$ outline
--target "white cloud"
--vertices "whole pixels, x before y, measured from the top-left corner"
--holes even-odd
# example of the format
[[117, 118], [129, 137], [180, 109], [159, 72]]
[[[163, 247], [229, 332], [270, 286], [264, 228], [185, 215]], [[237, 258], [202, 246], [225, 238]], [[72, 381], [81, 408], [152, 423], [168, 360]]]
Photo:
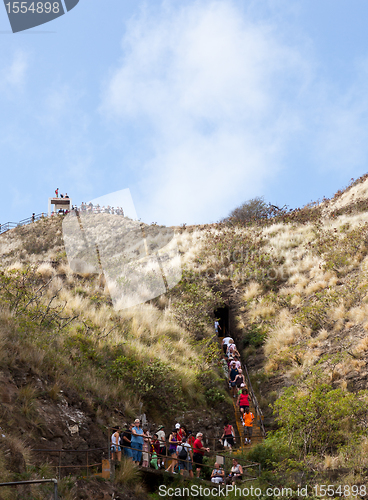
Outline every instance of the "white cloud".
[[120, 120], [127, 128], [133, 123], [145, 125], [153, 153], [142, 167], [139, 189], [144, 203], [140, 204], [140, 217], [166, 223], [197, 222], [222, 217], [224, 205], [229, 207], [261, 191], [263, 183], [279, 170], [284, 148], [298, 124], [289, 102], [302, 88], [309, 76], [309, 67], [296, 51], [284, 45], [270, 25], [250, 22], [235, 4], [227, 1], [195, 2], [177, 11], [163, 10], [159, 18], [144, 14], [130, 23], [123, 44], [124, 55], [122, 63], [108, 82], [102, 107], [103, 112], [110, 118]]
[[1, 79], [1, 86], [10, 90], [10, 91], [14, 89], [14, 87], [17, 88], [23, 87], [25, 81], [26, 73], [28, 66], [25, 53], [19, 50], [15, 55], [10, 65], [2, 70]]

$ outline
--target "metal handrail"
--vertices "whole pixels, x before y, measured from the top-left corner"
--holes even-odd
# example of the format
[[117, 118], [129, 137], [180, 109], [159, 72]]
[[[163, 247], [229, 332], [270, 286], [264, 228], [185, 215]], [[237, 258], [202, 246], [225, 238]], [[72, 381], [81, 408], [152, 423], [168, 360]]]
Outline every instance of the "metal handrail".
[[21, 485], [32, 484], [43, 483], [47, 483], [51, 482], [54, 483], [54, 500], [58, 500], [58, 481], [55, 479], [41, 479], [43, 480], [38, 480], [18, 481], [14, 482], [0, 483], [0, 487], [12, 486]]
[[[53, 465], [57, 470], [59, 479], [61, 479], [61, 469], [82, 469], [86, 468], [88, 478], [88, 472], [89, 468], [98, 466], [103, 464], [99, 463], [89, 464], [88, 455], [91, 452], [105, 450], [110, 452], [111, 444], [108, 449], [107, 447], [82, 450], [47, 449], [32, 449], [33, 452], [59, 453], [59, 465]], [[87, 464], [83, 465], [61, 465], [61, 453], [87, 453]], [[174, 458], [168, 455], [168, 446], [169, 442], [165, 441], [166, 455], [160, 454], [156, 456], [162, 460], [171, 460]], [[260, 463], [247, 461], [247, 465], [243, 466], [244, 469], [253, 468], [258, 468], [260, 474], [261, 471]], [[223, 450], [224, 458], [228, 460], [233, 458], [240, 459], [236, 456]], [[142, 449], [138, 449], [131, 446], [122, 445], [119, 445], [122, 450], [125, 448], [132, 450], [136, 450], [144, 453]], [[219, 456], [219, 451], [215, 451], [205, 452], [209, 457]], [[175, 460], [183, 462], [192, 462], [188, 459], [182, 460], [177, 457], [173, 459]], [[152, 455], [152, 451], [148, 451], [149, 455]], [[180, 443], [178, 443], [179, 447]], [[225, 470], [225, 463], [224, 468]]]
[[3, 224], [0, 224], [0, 234], [2, 234], [13, 228], [30, 224], [31, 223], [39, 220], [45, 217], [46, 215], [45, 213], [41, 213], [36, 215], [36, 214], [29, 217], [18, 222], [7, 222]]
[[243, 366], [246, 372], [246, 374], [248, 382], [248, 391], [251, 396], [254, 407], [259, 419], [259, 423], [260, 427], [263, 437], [266, 437], [266, 431], [263, 422], [263, 414], [261, 409], [259, 405], [253, 389], [247, 367], [245, 363], [243, 363]]

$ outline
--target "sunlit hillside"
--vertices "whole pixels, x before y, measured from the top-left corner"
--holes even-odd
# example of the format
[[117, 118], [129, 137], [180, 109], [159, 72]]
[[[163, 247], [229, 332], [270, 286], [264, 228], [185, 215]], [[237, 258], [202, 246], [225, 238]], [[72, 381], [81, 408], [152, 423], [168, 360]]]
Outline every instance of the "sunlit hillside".
[[[323, 474], [334, 468], [348, 485], [362, 482], [366, 467], [368, 412], [367, 384], [368, 326], [368, 180], [364, 177], [331, 199], [293, 211], [283, 211], [271, 218], [244, 224], [231, 221], [205, 226], [175, 228], [183, 269], [182, 281], [169, 292], [140, 306], [120, 311], [114, 310], [106, 281], [101, 274], [73, 272], [68, 263], [62, 237], [62, 219], [58, 217], [43, 220], [7, 232], [0, 237], [1, 270], [0, 281], [1, 310], [0, 325], [0, 428], [5, 437], [0, 438], [0, 475], [5, 480], [20, 474], [38, 474], [30, 448], [42, 441], [50, 446], [82, 446], [88, 443], [91, 432], [96, 446], [105, 439], [107, 425], [126, 422], [142, 411], [156, 425], [190, 417], [192, 423], [206, 422], [206, 432], [219, 435], [224, 414], [232, 411], [213, 327], [216, 309], [227, 306], [229, 310], [231, 331], [247, 365], [270, 432], [265, 444], [253, 448], [248, 457], [283, 477], [288, 471]], [[72, 424], [78, 424], [78, 434], [67, 433]], [[61, 413], [63, 407], [71, 408], [67, 418]]]

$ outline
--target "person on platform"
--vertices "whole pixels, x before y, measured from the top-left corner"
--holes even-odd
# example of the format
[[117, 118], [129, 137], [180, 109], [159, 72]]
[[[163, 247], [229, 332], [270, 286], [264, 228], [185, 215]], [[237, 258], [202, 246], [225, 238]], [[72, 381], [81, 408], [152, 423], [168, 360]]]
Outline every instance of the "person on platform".
[[120, 427], [115, 427], [114, 432], [111, 437], [111, 444], [112, 460], [116, 460], [120, 462], [121, 460], [121, 448], [119, 445], [119, 441]]
[[166, 438], [163, 425], [159, 425], [158, 428], [157, 433], [158, 439], [160, 443], [160, 448], [159, 453], [161, 461], [161, 467], [165, 467], [165, 458], [167, 449], [166, 448]]
[[201, 469], [203, 466], [203, 458], [205, 451], [209, 452], [210, 450], [209, 448], [205, 448], [202, 443], [203, 435], [204, 434], [200, 433], [200, 432], [196, 434], [196, 440], [194, 441], [193, 450], [193, 462], [196, 466], [196, 477], [199, 478]]
[[124, 456], [130, 459], [134, 458], [133, 457], [131, 447], [131, 433], [133, 426], [132, 422], [127, 428], [121, 436], [120, 434], [120, 442], [119, 442], [123, 450]]
[[218, 463], [216, 462], [215, 461], [213, 472], [212, 470], [211, 477], [211, 482], [218, 484], [222, 484], [224, 481], [224, 470], [220, 468]]
[[228, 484], [232, 483], [234, 486], [235, 482], [235, 481], [239, 480], [239, 482], [242, 478], [243, 473], [243, 469], [241, 465], [239, 464], [237, 459], [233, 459], [232, 463], [233, 463], [227, 482]]
[[132, 429], [132, 436], [131, 443], [133, 460], [138, 466], [140, 462], [142, 457], [143, 439], [143, 431], [140, 426], [140, 420], [136, 419], [134, 423], [134, 427]]

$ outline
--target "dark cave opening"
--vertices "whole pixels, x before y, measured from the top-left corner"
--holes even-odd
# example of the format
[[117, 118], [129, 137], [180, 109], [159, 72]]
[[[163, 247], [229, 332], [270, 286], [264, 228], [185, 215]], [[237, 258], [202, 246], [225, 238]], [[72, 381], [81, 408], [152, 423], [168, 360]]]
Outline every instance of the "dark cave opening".
[[230, 321], [229, 308], [230, 307], [226, 306], [225, 307], [219, 308], [214, 311], [215, 321], [216, 319], [219, 323], [218, 337], [225, 337], [229, 335], [230, 333]]

